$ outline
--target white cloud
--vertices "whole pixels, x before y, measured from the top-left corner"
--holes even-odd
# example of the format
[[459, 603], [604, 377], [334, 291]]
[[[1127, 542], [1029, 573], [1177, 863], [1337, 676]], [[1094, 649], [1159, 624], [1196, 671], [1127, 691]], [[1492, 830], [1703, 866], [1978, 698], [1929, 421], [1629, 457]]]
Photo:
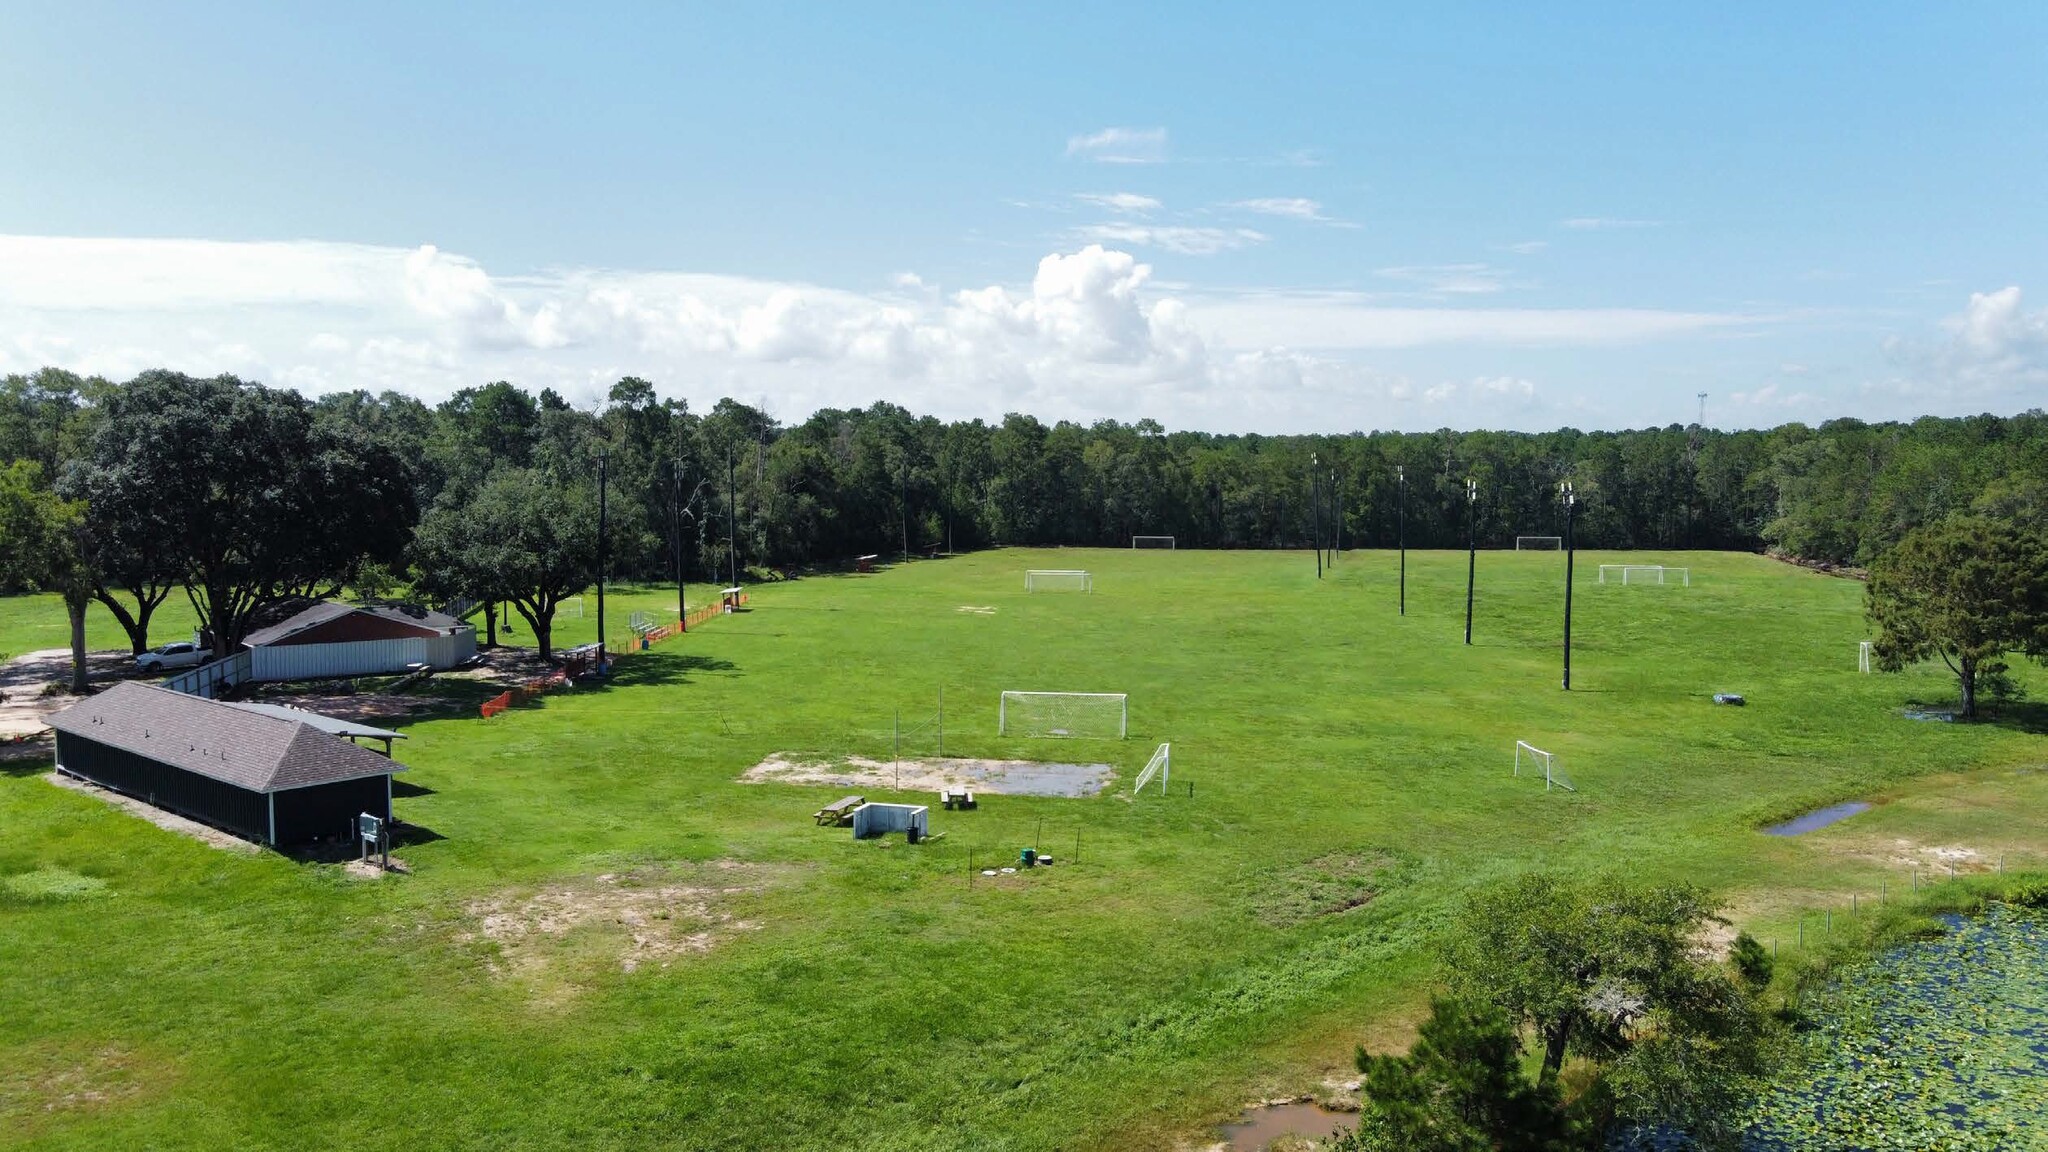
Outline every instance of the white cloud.
[[2039, 406], [2039, 398], [2048, 387], [2048, 309], [2027, 311], [2019, 286], [2009, 286], [1994, 291], [1972, 293], [1962, 311], [1941, 321], [1946, 338], [1932, 343], [1893, 338], [1886, 341], [1882, 349], [1894, 372], [1890, 377], [1865, 383], [1864, 391], [1899, 398], [1915, 398], [1923, 408], [1947, 411], [1977, 411], [1990, 402], [2010, 400]]
[[[1181, 426], [1272, 432], [1332, 426], [1384, 427], [1440, 421], [1422, 414], [1414, 385], [1371, 359], [1392, 349], [1513, 345], [1614, 346], [1756, 326], [1756, 316], [1640, 310], [1386, 308], [1364, 294], [1164, 290], [1132, 253], [1094, 244], [1043, 257], [1025, 282], [954, 288], [901, 279], [872, 293], [734, 276], [588, 269], [510, 276], [432, 246], [411, 249], [352, 245], [0, 237], [0, 372], [29, 371], [48, 363], [120, 379], [152, 366], [202, 373], [228, 371], [309, 391], [392, 388], [437, 401], [459, 388], [502, 378], [590, 403], [621, 374], [644, 375], [701, 407], [725, 394], [760, 399], [785, 418], [886, 398], [949, 418], [1027, 410], [1048, 418], [1161, 417]], [[1257, 242], [1257, 232], [1145, 229], [1143, 241], [1180, 251]], [[1465, 395], [1514, 395], [1473, 382]], [[1989, 317], [1979, 341], [2010, 329]]]
[[1507, 245], [1509, 251], [1523, 255], [1530, 255], [1542, 252], [1550, 246], [1549, 242], [1540, 240], [1530, 240]]
[[1167, 131], [1164, 127], [1147, 128], [1109, 127], [1093, 133], [1071, 137], [1067, 142], [1066, 155], [1100, 163], [1137, 164], [1159, 163], [1166, 159]]
[[1098, 224], [1075, 229], [1073, 234], [1076, 238], [1093, 242], [1159, 248], [1186, 255], [1210, 255], [1224, 251], [1238, 249], [1264, 242], [1268, 236], [1251, 229], [1183, 226], [1159, 226], [1132, 224]]
[[1101, 194], [1091, 193], [1076, 194], [1075, 199], [1113, 211], [1134, 214], [1145, 214], [1159, 209], [1163, 206], [1161, 201], [1152, 197], [1126, 192]]
[[1576, 217], [1561, 221], [1561, 226], [1566, 229], [1582, 231], [1627, 230], [1659, 227], [1663, 222], [1654, 220], [1619, 218], [1595, 217]]
[[1320, 203], [1312, 199], [1293, 197], [1251, 198], [1233, 202], [1227, 206], [1264, 215], [1319, 222], [1329, 219], [1322, 214]]
[[892, 285], [900, 289], [913, 290], [919, 290], [925, 288], [925, 282], [916, 272], [904, 271], [893, 275], [890, 281]]
[[1501, 291], [1508, 285], [1509, 272], [1478, 263], [1393, 267], [1379, 269], [1376, 274], [1382, 277], [1416, 285], [1426, 292], [1441, 295], [1489, 294]]

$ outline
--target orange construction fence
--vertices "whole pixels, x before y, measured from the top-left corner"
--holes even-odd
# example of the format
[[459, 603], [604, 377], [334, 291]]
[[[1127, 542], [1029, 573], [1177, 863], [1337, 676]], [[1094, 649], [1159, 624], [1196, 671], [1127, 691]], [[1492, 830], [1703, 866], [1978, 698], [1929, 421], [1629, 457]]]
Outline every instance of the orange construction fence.
[[[480, 709], [481, 717], [487, 719], [514, 706], [538, 697], [551, 689], [569, 685], [572, 675], [580, 675], [585, 669], [584, 659], [577, 657], [566, 661], [564, 667], [541, 677], [532, 678], [485, 702]], [[727, 606], [722, 602], [697, 610], [680, 622], [655, 628], [640, 637], [646, 647], [685, 634], [688, 628], [697, 626], [725, 612]], [[741, 592], [735, 599], [735, 605], [744, 605], [749, 597]], [[615, 661], [627, 652], [612, 652], [610, 657]]]

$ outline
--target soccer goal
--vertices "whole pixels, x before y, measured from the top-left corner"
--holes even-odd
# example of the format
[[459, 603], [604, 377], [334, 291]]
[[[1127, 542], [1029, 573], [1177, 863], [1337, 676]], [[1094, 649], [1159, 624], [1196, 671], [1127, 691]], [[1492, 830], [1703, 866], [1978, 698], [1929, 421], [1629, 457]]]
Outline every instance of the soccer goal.
[[1690, 586], [1689, 568], [1658, 565], [1620, 564], [1601, 564], [1599, 568], [1598, 584], [1617, 582], [1624, 585], [1663, 584], [1678, 584], [1686, 587]]
[[557, 606], [557, 615], [562, 618], [569, 619], [584, 619], [584, 606], [583, 597], [579, 595], [562, 600]]
[[1517, 740], [1515, 751], [1515, 762], [1513, 775], [1518, 777], [1525, 758], [1530, 764], [1533, 773], [1540, 764], [1547, 790], [1556, 787], [1575, 792], [1573, 785], [1557, 766], [1556, 757], [1551, 753], [1537, 748], [1524, 741]]
[[999, 736], [1123, 739], [1128, 731], [1127, 694], [1021, 691], [1003, 691], [999, 704]]
[[1156, 775], [1160, 783], [1162, 796], [1167, 793], [1170, 776], [1170, 743], [1161, 743], [1135, 780], [1132, 789], [1133, 798], [1141, 793]]
[[1025, 582], [1026, 592], [1051, 591], [1069, 591], [1092, 592], [1092, 574], [1085, 570], [1027, 570]]
[[1873, 660], [1873, 645], [1871, 641], [1860, 641], [1859, 646], [1859, 672], [1867, 674], [1872, 672]]
[[1176, 549], [1176, 537], [1169, 535], [1144, 535], [1132, 537], [1131, 548], [1136, 549], [1147, 548], [1171, 550]]
[[1517, 551], [1558, 550], [1562, 548], [1562, 537], [1554, 536], [1517, 536], [1515, 546]]

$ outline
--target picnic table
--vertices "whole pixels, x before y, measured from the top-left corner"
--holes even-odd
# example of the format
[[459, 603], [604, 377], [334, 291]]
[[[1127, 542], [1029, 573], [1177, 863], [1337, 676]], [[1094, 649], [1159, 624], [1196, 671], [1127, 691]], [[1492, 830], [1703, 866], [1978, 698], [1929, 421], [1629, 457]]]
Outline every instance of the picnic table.
[[818, 826], [842, 826], [851, 822], [853, 811], [866, 802], [863, 796], [849, 795], [822, 808], [813, 815]]
[[970, 810], [976, 808], [977, 803], [971, 790], [940, 789], [939, 795], [943, 808], [950, 810], [955, 809]]

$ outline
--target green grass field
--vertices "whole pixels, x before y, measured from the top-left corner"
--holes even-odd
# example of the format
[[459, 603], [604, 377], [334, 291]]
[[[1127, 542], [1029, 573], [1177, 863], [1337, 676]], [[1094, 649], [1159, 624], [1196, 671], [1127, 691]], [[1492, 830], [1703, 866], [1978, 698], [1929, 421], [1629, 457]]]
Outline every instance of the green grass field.
[[[1904, 703], [1953, 697], [1944, 671], [1858, 676], [1862, 586], [1745, 555], [1667, 555], [1692, 569], [1692, 588], [1597, 586], [1598, 554], [1580, 555], [1573, 692], [1557, 686], [1561, 556], [1503, 553], [1481, 556], [1475, 645], [1463, 646], [1464, 554], [1410, 553], [1408, 616], [1395, 615], [1392, 554], [1351, 553], [1319, 584], [1309, 554], [1006, 550], [754, 588], [752, 609], [621, 663], [617, 679], [484, 722], [469, 716], [412, 724], [399, 814], [440, 837], [400, 848], [413, 876], [359, 881], [334, 868], [208, 849], [37, 779], [46, 765], [14, 765], [0, 781], [0, 878], [31, 876], [0, 896], [0, 1145], [46, 1148], [450, 1147], [454, 1148], [1075, 1149], [1173, 1146], [1260, 1094], [1308, 1087], [1362, 1041], [1398, 1038], [1427, 989], [1426, 945], [1460, 892], [1526, 868], [1590, 869], [1711, 885], [1758, 936], [1785, 937], [1798, 907], [1903, 874], [1899, 842], [2048, 856], [2042, 740], [2024, 721], [1962, 726], [1903, 720]], [[1173, 742], [1175, 794], [1071, 800], [989, 796], [977, 813], [932, 813], [938, 843], [864, 842], [812, 825], [809, 812], [847, 790], [733, 782], [774, 750], [887, 755], [892, 713], [922, 719], [944, 691], [949, 753], [1109, 761], [1128, 779], [1161, 740]], [[1124, 742], [998, 739], [995, 702], [1004, 688], [1129, 692], [1132, 736]], [[1866, 816], [1795, 841], [1762, 836], [1757, 825], [1831, 800], [1893, 799]], [[1558, 752], [1576, 794], [1508, 774], [1517, 738]], [[1035, 841], [1064, 861], [1045, 872], [993, 882], [968, 874]], [[1023, 593], [1028, 567], [1089, 567], [1094, 594]], [[0, 649], [42, 646], [43, 615], [0, 604]], [[1745, 693], [1747, 708], [1714, 707], [1714, 691]]]

